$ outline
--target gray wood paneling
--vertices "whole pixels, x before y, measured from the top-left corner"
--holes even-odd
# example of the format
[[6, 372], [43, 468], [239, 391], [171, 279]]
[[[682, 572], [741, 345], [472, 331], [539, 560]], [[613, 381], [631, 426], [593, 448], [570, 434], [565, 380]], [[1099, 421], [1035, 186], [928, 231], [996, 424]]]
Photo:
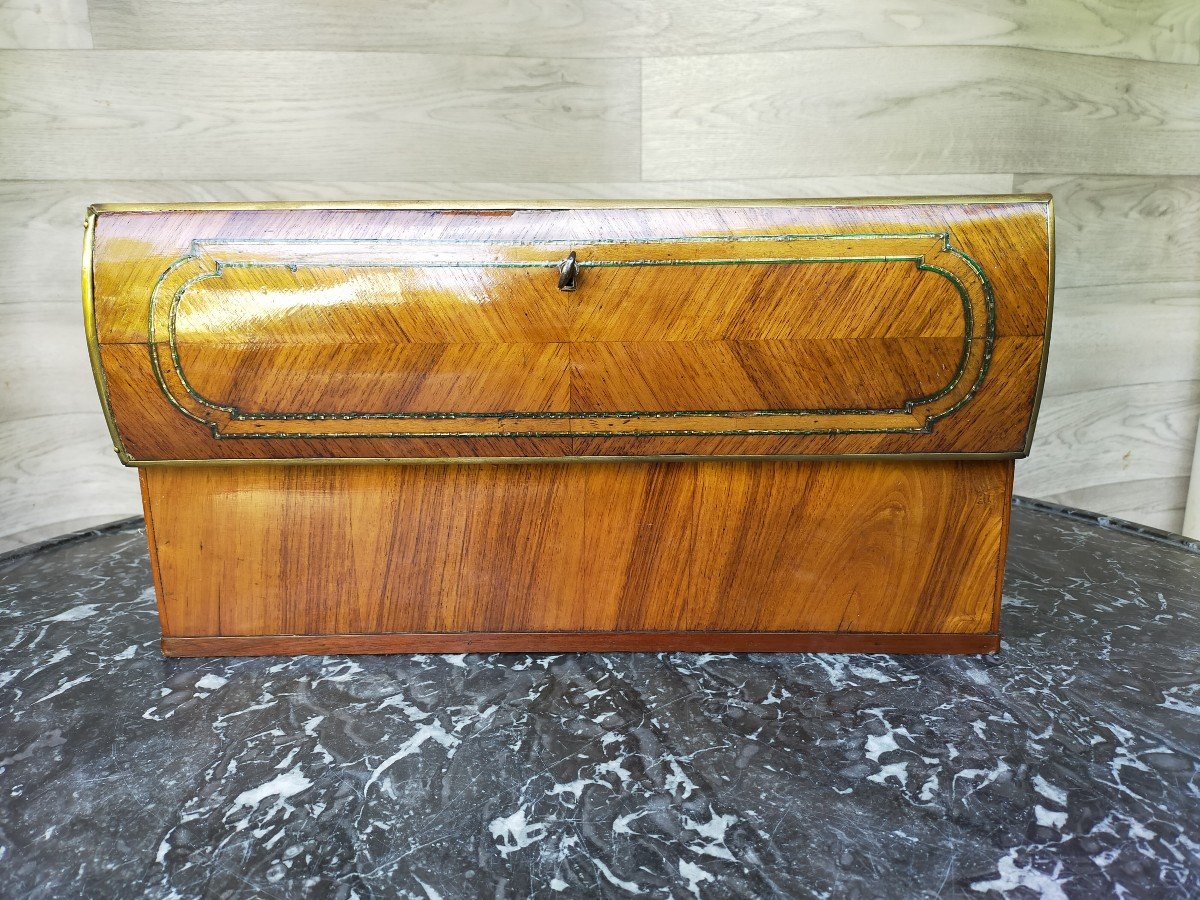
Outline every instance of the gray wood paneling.
[[285, 52], [236, 53], [9, 51], [0, 58], [0, 113], [4, 120], [4, 139], [0, 144], [0, 171], [16, 179], [90, 178], [293, 179], [448, 179], [577, 181], [639, 178], [639, 61], [429, 56], [410, 54]]
[[141, 513], [136, 472], [118, 463], [98, 406], [93, 412], [48, 414], [44, 416], [0, 421], [0, 459], [5, 460], [0, 472], [0, 521], [4, 535], [32, 531], [60, 522], [62, 531], [70, 530], [80, 520], [114, 519]]
[[838, 50], [651, 59], [643, 60], [643, 178], [732, 178], [762, 175], [830, 174], [849, 171], [1200, 174], [1200, 97], [1196, 67], [1024, 50], [956, 47]]
[[1016, 492], [1059, 502], [1072, 504], [1174, 530], [1180, 527], [1193, 441], [1200, 416], [1200, 381], [1171, 381], [1118, 386], [1043, 398], [1032, 455], [1017, 464]]
[[6, 274], [0, 285], [0, 306], [7, 303], [65, 302], [78, 306], [80, 252], [84, 211], [91, 203], [285, 200], [476, 199], [504, 201], [518, 199], [616, 199], [802, 197], [976, 193], [1008, 193], [1013, 189], [1010, 175], [936, 176], [897, 176], [847, 176], [827, 178], [698, 182], [547, 182], [525, 183], [481, 182], [379, 182], [271, 181], [267, 182], [171, 181], [0, 181], [0, 271]]
[[1180, 380], [1200, 380], [1200, 281], [1171, 283], [1138, 283], [1056, 288], [1053, 337], [1045, 393], [1054, 396], [1123, 385], [1154, 384]]
[[1, 0], [0, 5], [0, 49], [88, 49], [93, 46], [88, 14], [87, 0]]
[[1178, 529], [1200, 404], [1200, 8], [1196, 0], [864, 1], [517, 0], [500, 4], [414, 0], [208, 0], [0, 0], [0, 49], [0, 81], [0, 535], [0, 547], [139, 510], [136, 477], [112, 455], [87, 366], [78, 296], [79, 227], [87, 203], [224, 199], [696, 198], [1053, 192], [1058, 220], [1057, 316], [1044, 402], [1032, 458], [1018, 465], [1018, 491]]
[[72, 240], [79, 242], [85, 207], [90, 203], [209, 201], [327, 200], [340, 201], [367, 200], [476, 199], [501, 201], [543, 199], [802, 198], [948, 194], [1005, 194], [1014, 190], [1012, 174], [927, 175], [884, 174], [846, 176], [687, 181], [444, 181], [344, 181], [126, 180], [66, 179], [0, 182], [0, 250], [18, 234], [40, 228], [72, 231]]
[[137, 514], [140, 504], [136, 474], [120, 465], [115, 456], [100, 409], [86, 354], [79, 289], [79, 264], [84, 206], [66, 198], [60, 185], [0, 182], [0, 270], [6, 274], [0, 285], [0, 550], [108, 519]]
[[1200, 7], [1192, 0], [1060, 0], [1056, 2], [1002, 3], [995, 0], [806, 0], [532, 0], [503, 3], [431, 3], [426, 0], [299, 0], [282, 5], [274, 0], [208, 0], [198, 3], [92, 0], [92, 20], [98, 48], [392, 50], [444, 53], [545, 56], [550, 48], [559, 57], [651, 56], [852, 47], [994, 45], [1185, 63], [1200, 61]]
[[1189, 478], [1186, 474], [1172, 477], [1113, 481], [1055, 492], [1045, 498], [1058, 503], [1178, 532], [1181, 510], [1171, 499], [1186, 492]]
[[[3, 355], [3, 365], [0, 369], [0, 420], [45, 418], [64, 413], [95, 412], [96, 396], [84, 339], [81, 303], [74, 300], [0, 304], [0, 351]], [[0, 471], [5, 466], [6, 461], [0, 461]]]
[[[1160, 177], [1154, 178], [1017, 175], [1014, 184], [1018, 192], [1049, 192], [1055, 196], [1056, 233], [1059, 243], [1057, 258], [1057, 285], [1069, 286], [1188, 281], [1200, 282], [1200, 177]], [[1196, 91], [1200, 95], [1200, 76], [1196, 79]]]
[[1018, 468], [1017, 490], [1112, 513], [1176, 531], [1181, 526], [1192, 443], [1183, 424], [1200, 416], [1200, 219], [1200, 177], [1079, 177], [1017, 176], [1016, 190], [1052, 192], [1055, 196], [1057, 255], [1055, 324], [1044, 401], [1032, 457]]
[[98, 516], [85, 516], [74, 519], [61, 520], [0, 536], [0, 553], [13, 550], [43, 541], [59, 537], [70, 532], [88, 529], [107, 524], [126, 517], [103, 514]]

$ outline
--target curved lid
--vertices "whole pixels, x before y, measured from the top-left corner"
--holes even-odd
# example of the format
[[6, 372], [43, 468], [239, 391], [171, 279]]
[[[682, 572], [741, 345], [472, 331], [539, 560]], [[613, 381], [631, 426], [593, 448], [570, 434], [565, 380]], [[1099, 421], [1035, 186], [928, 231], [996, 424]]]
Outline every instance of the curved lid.
[[591, 457], [949, 455], [1018, 456], [1027, 452], [1044, 365], [1051, 278], [1051, 217], [1048, 197], [937, 201], [795, 201], [766, 205], [497, 208], [243, 206], [95, 207], [89, 219], [84, 282], [94, 368], [121, 458], [133, 463], [243, 460], [575, 459]]

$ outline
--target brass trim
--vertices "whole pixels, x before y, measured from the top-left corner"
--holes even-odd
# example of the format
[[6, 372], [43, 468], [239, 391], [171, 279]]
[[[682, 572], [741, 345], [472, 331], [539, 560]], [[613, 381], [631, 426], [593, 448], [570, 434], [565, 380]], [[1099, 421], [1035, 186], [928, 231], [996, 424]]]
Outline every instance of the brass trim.
[[1008, 204], [1016, 202], [1045, 202], [1051, 200], [1048, 193], [1002, 195], [896, 196], [865, 197], [681, 200], [544, 200], [486, 201], [408, 200], [386, 201], [244, 201], [175, 203], [130, 203], [94, 204], [89, 208], [93, 213], [196, 211], [266, 210], [381, 210], [426, 209], [487, 210], [566, 210], [582, 208], [607, 209], [683, 209], [712, 207], [837, 206]]
[[1021, 450], [995, 453], [952, 452], [902, 453], [779, 455], [689, 455], [685, 454], [531, 457], [378, 457], [234, 458], [137, 460], [122, 451], [118, 454], [123, 465], [140, 468], [164, 466], [203, 467], [286, 465], [294, 466], [325, 465], [450, 465], [473, 464], [501, 465], [528, 464], [665, 462], [733, 462], [751, 461], [766, 462], [877, 461], [883, 460], [916, 462], [968, 460], [979, 461], [1000, 461], [1020, 458]]
[[93, 263], [94, 242], [97, 211], [95, 207], [89, 207], [85, 217], [81, 273], [83, 314], [86, 338], [93, 377], [107, 426], [114, 449], [125, 464], [127, 455], [115, 423], [107, 385], [107, 379], [103, 368], [94, 302]]
[[1036, 386], [1027, 430], [1025, 446], [1019, 458], [1027, 458], [1031, 452], [1038, 418], [1043, 398], [1052, 332], [1055, 285], [1055, 229], [1053, 197], [1047, 193], [1045, 197], [1047, 209], [1048, 272], [1046, 318], [1042, 335], [1043, 345]]

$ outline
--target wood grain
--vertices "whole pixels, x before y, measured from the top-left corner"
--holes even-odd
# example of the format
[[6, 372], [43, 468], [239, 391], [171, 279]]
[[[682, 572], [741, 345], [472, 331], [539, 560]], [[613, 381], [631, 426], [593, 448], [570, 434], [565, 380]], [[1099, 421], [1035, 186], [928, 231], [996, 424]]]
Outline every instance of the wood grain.
[[999, 594], [1012, 462], [913, 462], [900, 461], [641, 463], [589, 465], [166, 468], [142, 469], [166, 637], [507, 632], [903, 632], [917, 634], [993, 634]]
[[0, 179], [0, 228], [68, 229], [77, 240], [82, 210], [94, 203], [156, 203], [254, 201], [470, 200], [511, 202], [515, 198], [556, 200], [621, 199], [732, 199], [824, 198], [877, 196], [956, 196], [1012, 193], [1012, 174], [964, 174], [960, 175], [883, 174], [689, 181], [558, 181], [389, 181], [321, 180], [288, 181], [104, 180], [68, 179], [15, 182]]
[[[1134, 520], [1153, 524], [1159, 522], [1178, 528], [1186, 495], [1185, 478], [1191, 464], [1191, 448], [1200, 415], [1200, 380], [1160, 383], [1137, 383], [1043, 398], [1034, 450], [1018, 467], [1017, 492], [1102, 511], [1126, 510]], [[1111, 507], [1103, 500], [1110, 495], [1113, 499]], [[1087, 459], [1087, 466], [1078, 465], [1079, 459]]]
[[[109, 398], [124, 446], [134, 460], [233, 458], [535, 456], [585, 455], [823, 455], [845, 453], [1022, 453], [1039, 373], [1048, 302], [1047, 207], [1042, 199], [958, 204], [537, 210], [229, 210], [100, 212], [93, 265], [98, 333]], [[560, 292], [555, 267], [570, 250], [579, 252], [579, 290]]]
[[1113, 508], [1123, 510], [1118, 518], [1159, 527], [1174, 533], [1180, 532], [1179, 522], [1183, 519], [1189, 480], [1189, 475], [1163, 477], [1129, 478], [1126, 472], [1119, 479], [1093, 484], [1085, 484], [1049, 493], [1046, 498], [1053, 502], [1106, 515], [1116, 515], [1105, 511]]
[[[502, 647], [814, 649], [995, 647], [1013, 473], [1012, 461], [857, 460], [463, 465], [458, 456], [580, 457], [674, 453], [701, 455], [912, 453], [935, 448], [988, 454], [1025, 449], [1049, 318], [1049, 207], [1045, 197], [955, 203], [535, 209], [100, 209], [89, 229], [87, 298], [100, 382], [127, 454], [169, 464], [140, 473], [152, 565], [167, 653], [220, 652], [225, 637], [238, 652]], [[423, 456], [429, 465], [231, 467], [218, 463], [260, 453], [292, 459]], [[563, 292], [557, 266], [569, 250], [577, 287]], [[864, 635], [823, 645], [817, 633]], [[917, 635], [892, 645], [884, 635]], [[217, 465], [170, 464], [207, 458]]]
[[1054, 397], [1111, 387], [1167, 384], [1179, 379], [1200, 380], [1200, 282], [1148, 282], [1075, 287], [1056, 286], [1054, 321], [1056, 337], [1052, 345], [1053, 363], [1048, 369], [1045, 394]]
[[1017, 491], [1109, 513], [1174, 531], [1180, 528], [1187, 489], [1188, 460], [1194, 438], [1186, 433], [1196, 414], [1200, 360], [1200, 178], [1074, 177], [1023, 175], [1016, 178], [1018, 186], [1054, 191], [1056, 215], [1056, 337], [1051, 350], [1041, 419], [1031, 459], [1017, 468]]
[[[768, 171], [783, 175], [902, 169], [909, 172], [1023, 171], [1047, 173], [1200, 174], [1200, 99], [1193, 67], [1016, 50], [969, 48], [891, 48], [867, 51], [839, 50], [648, 59], [643, 62], [643, 178], [737, 178]], [[846, 72], [870, 71], [869, 89], [848, 88]], [[752, 135], [754, 152], [747, 152], [747, 135]], [[998, 124], [1020, 122], [1019, 129]], [[966, 137], [987, 134], [986, 141]]]
[[222, 201], [486, 200], [541, 199], [692, 199], [954, 195], [1011, 194], [1012, 175], [856, 176], [692, 182], [474, 182], [270, 181], [266, 182], [196, 181], [0, 181], [0, 267], [6, 274], [0, 303], [56, 301], [76, 305], [79, 285], [77, 267], [83, 211], [93, 203], [160, 203]]
[[76, 305], [79, 285], [77, 267], [83, 211], [93, 203], [154, 203], [228, 201], [480, 200], [547, 199], [689, 199], [892, 196], [1011, 194], [1012, 175], [983, 175], [955, 176], [866, 176], [690, 182], [383, 182], [271, 181], [267, 182], [139, 181], [0, 181], [0, 267], [5, 273], [4, 290], [0, 292], [0, 302], [61, 302]]
[[[0, 269], [6, 274], [0, 295], [0, 385], [0, 419], [9, 424], [4, 433], [5, 452], [0, 458], [0, 481], [9, 500], [0, 519], [1, 545], [6, 549], [105, 520], [141, 512], [135, 477], [116, 460], [96, 403], [95, 388], [82, 349], [78, 270], [81, 210], [96, 199], [117, 202], [389, 198], [442, 199], [536, 197], [560, 198], [837, 196], [1006, 193], [1011, 190], [1012, 176], [886, 176], [882, 175], [724, 182], [468, 183], [374, 182], [0, 181]], [[82, 477], [87, 485], [77, 493], [68, 488], [75, 477]]]
[[0, 49], [90, 49], [93, 45], [89, 21], [87, 0], [6, 0], [0, 7]]
[[81, 520], [90, 525], [101, 519], [111, 520], [139, 514], [141, 505], [138, 500], [136, 474], [117, 462], [99, 409], [82, 413], [57, 413], [26, 418], [6, 417], [0, 424], [0, 511], [5, 534], [27, 532], [49, 536], [38, 530], [58, 522], [66, 532]]
[[[207, 52], [193, 65], [183, 65], [175, 52], [116, 53], [12, 52], [0, 56], [0, 108], [5, 118], [5, 139], [0, 145], [0, 168], [13, 179], [55, 178], [69, 173], [74, 178], [327, 179], [332, 171], [352, 171], [357, 178], [544, 180], [625, 180], [639, 178], [638, 62], [295, 52], [274, 52], [255, 57], [235, 52]], [[119, 109], [120, 128], [103, 113]]]
[[1168, 282], [1200, 284], [1200, 177], [1062, 177], [1039, 175], [1021, 175], [1014, 181], [1020, 190], [1052, 192], [1056, 200], [1056, 232], [1060, 248], [1056, 256], [1056, 285], [1061, 287]]
[[429, 53], [541, 56], [552, 46], [565, 56], [592, 57], [650, 56], [851, 47], [966, 45], [1009, 46], [1175, 62], [1200, 62], [1200, 12], [1190, 0], [1148, 0], [1130, 4], [1115, 0], [1056, 0], [1050, 3], [1000, 4], [986, 0], [953, 3], [946, 0], [864, 0], [852, 4], [831, 0], [810, 0], [802, 4], [781, 0], [664, 0], [651, 4], [627, 0], [591, 0], [566, 5], [546, 0], [507, 4], [431, 4], [422, 0], [337, 2], [308, 0], [288, 4], [285, 16], [276, 2], [216, 0], [200, 4], [135, 3], [124, 0], [90, 0], [97, 46], [138, 50], [234, 48], [248, 50], [400, 50]]
[[[112, 523], [115, 519], [111, 512], [99, 515], [84, 516], [73, 519], [61, 519], [12, 532], [0, 537], [0, 553], [27, 547], [45, 541], [56, 539], [63, 535], [73, 532], [92, 529]], [[116, 520], [142, 514], [136, 509], [130, 516], [116, 516]]]
[[2, 410], [8, 418], [36, 419], [62, 414], [95, 413], [94, 385], [87, 359], [80, 359], [80, 336], [84, 325], [79, 303], [56, 301], [0, 303], [0, 347], [4, 355], [4, 364], [0, 369], [0, 389], [3, 393]]
[[[1199, 57], [1196, 4], [1190, 0], [1056, 0], [1032, 2], [421, 4], [420, 15], [399, 15], [412, 5], [369, 1], [289, 4], [286, 14], [265, 1], [134, 5], [123, 0], [7, 2], [0, 11], [0, 46], [18, 48], [87, 47], [88, 8], [97, 46], [121, 51], [7, 53], [0, 73], [3, 179], [24, 178], [39, 170], [50, 181], [0, 180], [0, 303], [25, 305], [0, 327], [0, 482], [9, 494], [0, 533], [29, 533], [109, 508], [124, 516], [138, 507], [131, 477], [110, 456], [93, 389], [77, 361], [67, 362], [75, 322], [80, 211], [90, 203], [182, 200], [844, 197], [1054, 191], [1058, 213], [1059, 306], [1064, 320], [1052, 348], [1048, 394], [1074, 393], [1071, 416], [1042, 420], [1025, 490], [1177, 530], [1192, 440], [1176, 431], [1176, 405], [1157, 405], [1159, 420], [1138, 413], [1147, 391], [1183, 398], [1198, 379], [1188, 297], [1200, 296], [1194, 106], [1169, 96]], [[649, 138], [663, 119], [703, 100], [704, 77], [662, 94], [647, 84], [653, 107], [637, 103], [639, 57], [669, 56], [646, 64], [647, 82], [662, 66], [707, 69], [728, 79], [711, 98], [738, 98], [692, 126], [702, 130], [666, 159], [640, 138], [643, 123]], [[633, 91], [562, 67], [563, 84], [480, 91], [495, 55], [613, 58], [585, 70], [618, 80], [632, 70]], [[413, 93], [387, 86], [400, 67], [391, 53], [450, 54], [450, 63], [432, 61], [437, 98], [413, 100]], [[1110, 466], [1109, 445], [1054, 430], [1090, 414], [1123, 442], [1132, 467]], [[510, 146], [534, 107], [552, 114], [563, 142], [581, 135], [566, 166], [562, 141], [542, 133], [521, 148], [517, 164]], [[785, 108], [772, 81], [815, 110], [815, 124], [801, 131], [770, 118]], [[710, 142], [719, 137], [747, 162], [739, 179], [705, 161]], [[581, 124], [553, 99], [580, 91], [591, 97]], [[730, 69], [733, 62], [756, 55], [766, 76], [745, 83]], [[593, 124], [597, 110], [630, 102], [621, 125]], [[500, 135], [498, 157], [492, 140], [471, 140], [473, 121]], [[183, 181], [265, 172], [270, 181]], [[62, 487], [74, 470], [89, 486], [77, 496]], [[157, 181], [79, 180], [101, 172]], [[1166, 292], [1106, 289], [1161, 281]], [[1078, 53], [1160, 62], [1109, 64]], [[440, 169], [408, 135], [429, 141], [429, 154], [450, 161]], [[330, 71], [336, 97], [310, 87]], [[1119, 394], [1132, 405], [1122, 410], [1107, 389], [1141, 385]], [[644, 144], [652, 180], [638, 180]], [[4, 153], [21, 134], [16, 168]], [[1003, 165], [984, 173], [975, 167], [988, 156]], [[1092, 483], [1094, 455], [1105, 479]], [[1163, 174], [1146, 177], [1142, 157]]]

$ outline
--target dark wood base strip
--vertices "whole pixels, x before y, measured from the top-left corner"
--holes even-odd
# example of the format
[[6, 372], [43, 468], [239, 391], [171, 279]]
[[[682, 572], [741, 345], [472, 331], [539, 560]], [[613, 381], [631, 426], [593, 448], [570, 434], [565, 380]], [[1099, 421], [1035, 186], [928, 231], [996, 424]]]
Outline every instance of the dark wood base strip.
[[999, 648], [998, 633], [957, 633], [933, 634], [801, 632], [642, 632], [493, 632], [164, 637], [161, 646], [166, 657], [289, 655], [497, 652], [816, 652], [839, 653], [942, 653], [975, 654], [996, 652]]

